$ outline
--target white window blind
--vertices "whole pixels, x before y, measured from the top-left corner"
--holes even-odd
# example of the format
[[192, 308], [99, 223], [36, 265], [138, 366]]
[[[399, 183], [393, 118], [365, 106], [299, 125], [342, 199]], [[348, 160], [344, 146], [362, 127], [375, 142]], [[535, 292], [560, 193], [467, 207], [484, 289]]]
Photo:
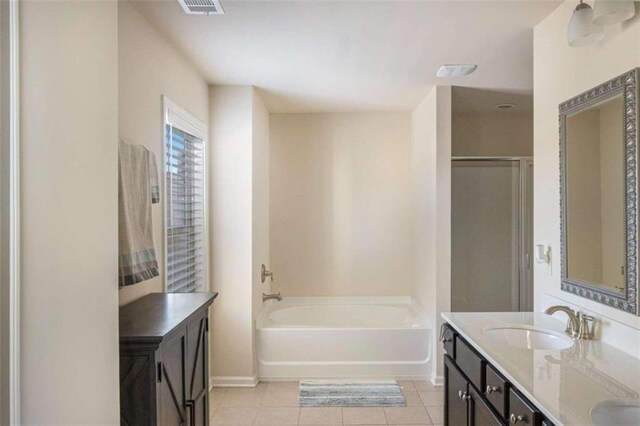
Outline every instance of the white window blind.
[[205, 139], [206, 131], [201, 123], [165, 99], [165, 140], [165, 163], [164, 172], [165, 176], [166, 270], [166, 292], [194, 292], [206, 285], [206, 262], [205, 251], [206, 247], [205, 160]]

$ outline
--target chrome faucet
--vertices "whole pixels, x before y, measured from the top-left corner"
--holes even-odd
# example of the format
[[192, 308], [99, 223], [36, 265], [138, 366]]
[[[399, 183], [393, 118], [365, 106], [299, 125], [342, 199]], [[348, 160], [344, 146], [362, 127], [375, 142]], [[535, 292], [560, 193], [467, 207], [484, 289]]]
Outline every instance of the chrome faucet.
[[566, 306], [557, 305], [549, 307], [545, 310], [545, 314], [552, 315], [556, 312], [560, 311], [566, 313], [569, 319], [565, 331], [570, 337], [580, 339], [591, 340], [593, 336], [591, 327], [589, 323], [594, 321], [594, 317], [585, 314], [580, 311], [574, 311], [570, 308]]
[[263, 293], [262, 296], [263, 302], [266, 302], [267, 300], [276, 299], [279, 301], [280, 301], [283, 299], [279, 291], [277, 294], [267, 294]]

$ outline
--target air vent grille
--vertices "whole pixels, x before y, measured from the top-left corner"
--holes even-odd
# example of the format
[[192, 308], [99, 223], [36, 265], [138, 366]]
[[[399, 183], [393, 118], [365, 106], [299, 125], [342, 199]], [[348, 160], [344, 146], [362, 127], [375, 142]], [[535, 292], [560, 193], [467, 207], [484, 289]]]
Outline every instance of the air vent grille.
[[178, 2], [186, 14], [200, 14], [204, 15], [217, 14], [224, 14], [224, 11], [221, 5], [219, 0], [178, 0]]

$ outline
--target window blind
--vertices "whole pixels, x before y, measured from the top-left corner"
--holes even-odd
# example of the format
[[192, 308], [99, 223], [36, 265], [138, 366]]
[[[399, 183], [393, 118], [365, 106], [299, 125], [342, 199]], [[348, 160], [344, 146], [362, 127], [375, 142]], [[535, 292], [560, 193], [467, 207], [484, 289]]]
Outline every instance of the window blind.
[[166, 286], [168, 292], [194, 292], [205, 284], [205, 219], [204, 176], [205, 172], [204, 155], [204, 141], [173, 124], [165, 124], [165, 146], [166, 244]]

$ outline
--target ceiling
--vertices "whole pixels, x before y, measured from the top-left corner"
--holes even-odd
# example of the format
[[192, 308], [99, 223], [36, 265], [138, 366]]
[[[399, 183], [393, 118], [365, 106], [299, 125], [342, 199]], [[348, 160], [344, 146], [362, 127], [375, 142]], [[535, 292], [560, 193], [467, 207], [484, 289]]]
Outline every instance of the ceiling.
[[[496, 90], [504, 93], [531, 94], [533, 82], [533, 27], [562, 2], [538, 0], [486, 1], [374, 1], [222, 1], [226, 14], [213, 16], [185, 15], [176, 0], [159, 1], [134, 1], [135, 7], [159, 30], [190, 58], [210, 84], [253, 85], [259, 89], [270, 112], [410, 111], [438, 83]], [[470, 76], [447, 79], [436, 79], [436, 70], [444, 63], [471, 63], [479, 65], [477, 71]]]

